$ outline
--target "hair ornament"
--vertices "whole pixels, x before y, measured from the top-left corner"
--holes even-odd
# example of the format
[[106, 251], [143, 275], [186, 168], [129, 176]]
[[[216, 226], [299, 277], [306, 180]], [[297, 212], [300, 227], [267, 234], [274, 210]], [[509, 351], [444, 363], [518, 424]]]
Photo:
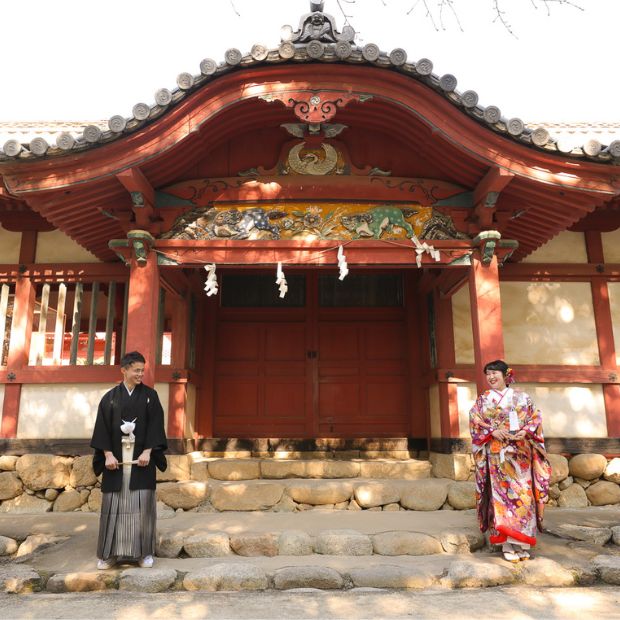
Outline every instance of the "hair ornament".
[[508, 366], [507, 372], [506, 370], [505, 381], [506, 385], [509, 385], [515, 382], [514, 372], [512, 368]]

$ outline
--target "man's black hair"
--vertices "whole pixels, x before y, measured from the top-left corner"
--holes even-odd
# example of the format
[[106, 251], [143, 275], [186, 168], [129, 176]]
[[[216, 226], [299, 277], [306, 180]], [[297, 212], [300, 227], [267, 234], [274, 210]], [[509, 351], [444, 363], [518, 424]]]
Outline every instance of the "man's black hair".
[[120, 360], [120, 365], [122, 368], [126, 368], [130, 366], [134, 363], [140, 363], [145, 364], [146, 362], [145, 358], [140, 352], [136, 351], [126, 353]]

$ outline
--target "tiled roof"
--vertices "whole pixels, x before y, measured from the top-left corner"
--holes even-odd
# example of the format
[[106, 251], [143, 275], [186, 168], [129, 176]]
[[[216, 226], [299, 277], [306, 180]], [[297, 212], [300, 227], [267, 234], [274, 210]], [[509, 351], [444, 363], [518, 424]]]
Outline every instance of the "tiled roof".
[[334, 18], [324, 13], [320, 3], [311, 3], [312, 12], [302, 16], [297, 32], [288, 26], [279, 48], [270, 49], [258, 44], [253, 45], [250, 52], [244, 55], [238, 49], [230, 48], [220, 64], [210, 58], [202, 60], [199, 74], [181, 73], [173, 89], [161, 88], [154, 94], [155, 104], [138, 103], [132, 108], [132, 117], [113, 116], [109, 120], [84, 123], [0, 123], [0, 162], [8, 160], [28, 161], [35, 158], [52, 157], [88, 149], [120, 139], [158, 118], [206, 84], [231, 72], [262, 65], [336, 62], [371, 66], [399, 72], [423, 83], [439, 93], [463, 112], [494, 131], [532, 148], [575, 158], [614, 164], [620, 163], [620, 123], [525, 123], [519, 118], [505, 118], [498, 107], [491, 105], [484, 107], [479, 105], [476, 91], [457, 91], [457, 78], [449, 74], [439, 76], [433, 73], [433, 63], [425, 58], [415, 61], [408, 60], [406, 51], [399, 48], [386, 53], [372, 43], [357, 47], [351, 26], [345, 26], [342, 32], [337, 32]]

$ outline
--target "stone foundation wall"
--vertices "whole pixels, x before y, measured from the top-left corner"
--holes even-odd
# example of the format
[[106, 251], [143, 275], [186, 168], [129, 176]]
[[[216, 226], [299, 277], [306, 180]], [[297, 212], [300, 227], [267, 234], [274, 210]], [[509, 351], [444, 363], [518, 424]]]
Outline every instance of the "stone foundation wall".
[[[201, 453], [168, 456], [169, 467], [166, 472], [158, 472], [157, 497], [160, 514], [174, 510], [210, 512], [271, 510], [292, 512], [314, 509], [389, 511], [402, 510], [462, 510], [476, 507], [471, 455], [431, 453], [428, 461], [411, 459], [403, 460], [302, 460], [205, 458]], [[97, 512], [101, 504], [100, 480], [93, 473], [90, 456], [69, 457], [39, 454], [28, 454], [21, 456], [0, 456], [0, 513], [31, 513], [84, 511]], [[553, 467], [549, 506], [569, 507], [620, 504], [620, 458], [609, 459], [599, 454], [579, 454], [569, 458], [554, 454], [549, 456]]]

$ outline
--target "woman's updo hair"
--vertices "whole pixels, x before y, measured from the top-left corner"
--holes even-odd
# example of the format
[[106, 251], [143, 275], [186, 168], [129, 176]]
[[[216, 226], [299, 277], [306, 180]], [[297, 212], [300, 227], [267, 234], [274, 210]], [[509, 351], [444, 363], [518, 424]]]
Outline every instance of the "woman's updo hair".
[[509, 366], [502, 360], [495, 360], [488, 363], [484, 366], [484, 374], [491, 370], [496, 371], [501, 371], [505, 378], [509, 371]]

